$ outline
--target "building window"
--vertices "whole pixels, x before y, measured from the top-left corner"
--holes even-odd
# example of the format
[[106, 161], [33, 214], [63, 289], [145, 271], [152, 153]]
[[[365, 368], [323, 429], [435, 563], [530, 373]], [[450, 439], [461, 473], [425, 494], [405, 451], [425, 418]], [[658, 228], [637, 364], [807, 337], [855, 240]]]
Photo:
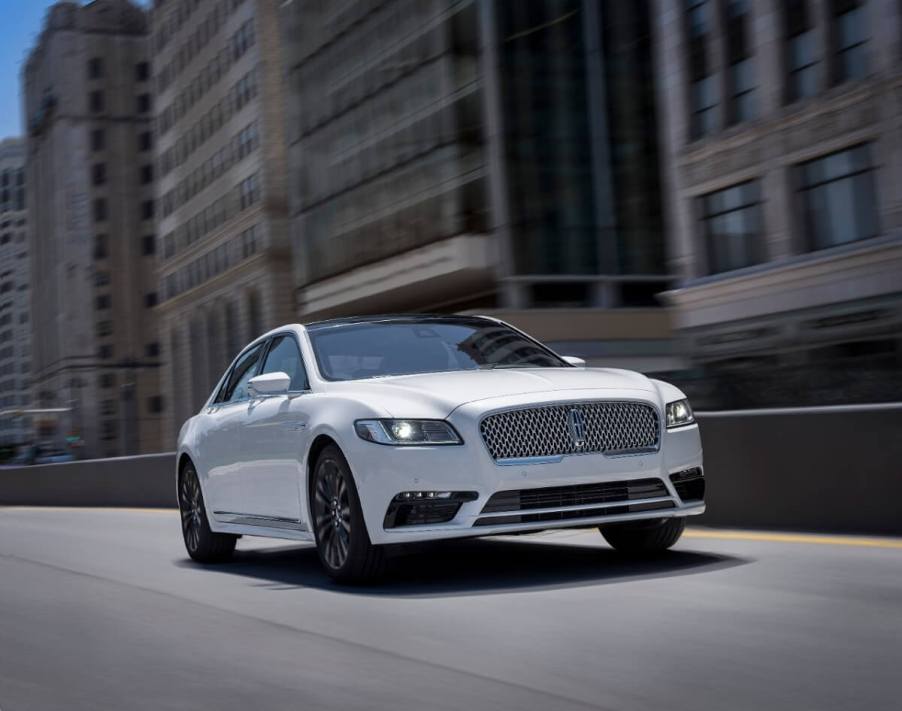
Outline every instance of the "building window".
[[147, 200], [142, 202], [141, 213], [142, 219], [147, 220], [152, 219], [154, 214], [154, 204], [153, 200]]
[[862, 78], [868, 73], [866, 50], [868, 35], [866, 5], [862, 0], [832, 0], [832, 8], [834, 20], [834, 30], [836, 41], [835, 73], [836, 83]]
[[98, 337], [104, 337], [112, 335], [113, 330], [113, 326], [112, 321], [106, 320], [102, 321], [99, 321], [96, 326], [96, 332]]
[[790, 0], [783, 6], [785, 12], [787, 64], [788, 76], [786, 96], [788, 103], [812, 96], [818, 92], [820, 80], [820, 64], [809, 4], [809, 0]]
[[138, 113], [149, 113], [151, 106], [150, 94], [146, 93], [143, 93], [137, 96], [136, 105], [136, 109]]
[[107, 204], [105, 198], [96, 198], [93, 203], [93, 213], [95, 222], [103, 221], [107, 219]]
[[148, 80], [150, 72], [149, 63], [145, 61], [141, 61], [135, 65], [135, 75], [136, 81], [141, 82]]
[[104, 163], [97, 163], [92, 166], [92, 184], [96, 186], [102, 185], [106, 183], [106, 167]]
[[98, 357], [101, 359], [111, 359], [113, 356], [113, 347], [109, 344], [101, 345], [98, 350]]
[[106, 235], [100, 234], [95, 236], [94, 249], [94, 259], [102, 259], [108, 257], [107, 240]]
[[104, 92], [100, 90], [96, 90], [89, 93], [89, 103], [90, 111], [94, 113], [99, 113], [104, 111], [105, 105], [105, 99]]
[[708, 260], [708, 272], [713, 274], [746, 267], [763, 261], [763, 251], [761, 241], [761, 224], [758, 180], [752, 180], [700, 197], [701, 216]]
[[146, 235], [142, 237], [142, 254], [145, 256], [149, 256], [155, 254], [155, 235]]
[[111, 298], [109, 294], [101, 294], [96, 297], [96, 310], [108, 310], [111, 306]]
[[152, 308], [156, 306], [158, 302], [156, 292], [148, 292], [145, 296], [145, 308]]
[[804, 210], [808, 246], [812, 251], [876, 236], [878, 232], [874, 174], [869, 162], [869, 146], [864, 144], [799, 165], [802, 202]]
[[163, 410], [163, 400], [162, 396], [153, 396], [148, 398], [147, 405], [148, 412], [152, 414], [160, 414]]
[[115, 375], [111, 373], [102, 373], [98, 378], [98, 384], [100, 388], [107, 389], [115, 387]]
[[718, 95], [716, 79], [709, 65], [708, 57], [709, 49], [709, 38], [711, 31], [711, 15], [713, 7], [711, 0], [686, 0], [686, 24], [688, 37], [690, 80], [691, 138], [696, 139], [714, 132], [717, 127], [717, 115]]
[[151, 133], [148, 131], [144, 132], [141, 132], [138, 137], [138, 143], [140, 151], [147, 151], [151, 149], [152, 143]]
[[754, 67], [749, 44], [750, 0], [727, 0], [726, 15], [726, 37], [729, 62], [730, 105], [729, 120], [731, 124], [751, 120], [755, 114], [754, 99]]
[[150, 358], [154, 358], [159, 356], [160, 350], [158, 342], [152, 342], [145, 345], [145, 355]]
[[243, 210], [258, 202], [260, 198], [259, 182], [257, 174], [253, 174], [239, 183], [239, 197], [240, 209]]
[[104, 150], [105, 146], [105, 133], [103, 129], [95, 129], [91, 131], [91, 151], [98, 152]]
[[87, 69], [89, 79], [98, 79], [103, 77], [103, 60], [99, 57], [94, 57], [89, 59]]
[[153, 169], [152, 165], [149, 164], [141, 166], [140, 172], [140, 182], [143, 184], [150, 184], [153, 180]]

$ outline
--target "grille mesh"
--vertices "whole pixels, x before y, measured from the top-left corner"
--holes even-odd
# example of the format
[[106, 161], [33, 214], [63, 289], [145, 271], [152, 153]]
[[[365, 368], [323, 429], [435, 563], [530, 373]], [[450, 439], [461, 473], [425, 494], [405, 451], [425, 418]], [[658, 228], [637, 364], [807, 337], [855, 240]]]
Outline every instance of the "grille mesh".
[[[614, 454], [653, 449], [658, 445], [659, 422], [656, 410], [650, 405], [634, 402], [602, 401], [532, 407], [503, 412], [486, 417], [480, 424], [481, 435], [492, 457], [496, 460], [550, 456], [583, 453], [599, 453]], [[583, 442], [579, 442], [572, 432], [571, 414], [574, 410], [581, 414], [583, 427]]]

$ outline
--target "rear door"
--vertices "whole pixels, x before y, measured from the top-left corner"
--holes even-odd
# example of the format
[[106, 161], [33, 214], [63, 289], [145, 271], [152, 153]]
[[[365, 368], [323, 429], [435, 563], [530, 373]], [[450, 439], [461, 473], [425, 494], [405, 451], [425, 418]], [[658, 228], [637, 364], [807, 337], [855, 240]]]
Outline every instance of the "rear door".
[[308, 437], [309, 406], [311, 401], [306, 370], [295, 333], [274, 334], [266, 352], [260, 374], [282, 372], [290, 376], [289, 392], [285, 394], [251, 397], [247, 410], [247, 419], [241, 433], [243, 456], [241, 471], [241, 490], [250, 514], [271, 519], [263, 525], [294, 527], [301, 521], [301, 487], [304, 479], [301, 464], [301, 454], [305, 450]]
[[213, 402], [206, 412], [209, 422], [202, 446], [207, 464], [208, 476], [205, 490], [210, 506], [217, 518], [241, 512], [247, 507], [240, 484], [240, 473], [243, 455], [240, 442], [242, 431], [247, 419], [249, 401], [247, 383], [259, 371], [266, 341], [247, 348], [236, 360]]

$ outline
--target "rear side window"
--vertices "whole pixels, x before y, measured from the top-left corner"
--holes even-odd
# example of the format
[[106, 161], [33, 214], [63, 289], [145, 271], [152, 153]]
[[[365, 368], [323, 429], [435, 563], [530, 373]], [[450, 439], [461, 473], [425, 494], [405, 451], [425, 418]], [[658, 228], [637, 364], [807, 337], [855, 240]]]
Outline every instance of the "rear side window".
[[274, 340], [265, 360], [261, 374], [277, 372], [285, 372], [290, 378], [289, 391], [302, 391], [308, 389], [308, 385], [306, 373], [296, 341], [291, 335], [278, 336]]
[[248, 398], [247, 382], [255, 375], [258, 363], [263, 351], [263, 343], [248, 351], [239, 358], [230, 372], [226, 382], [219, 394], [216, 402], [234, 402]]

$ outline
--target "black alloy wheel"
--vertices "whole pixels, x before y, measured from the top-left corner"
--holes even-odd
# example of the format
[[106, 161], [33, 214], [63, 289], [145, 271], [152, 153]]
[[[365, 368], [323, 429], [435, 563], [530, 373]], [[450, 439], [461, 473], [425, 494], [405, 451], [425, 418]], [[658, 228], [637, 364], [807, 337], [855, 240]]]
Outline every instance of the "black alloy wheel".
[[378, 577], [384, 569], [384, 548], [372, 545], [364, 521], [358, 493], [349, 467], [341, 451], [335, 445], [329, 445], [320, 454], [315, 464], [311, 486], [311, 510], [318, 555], [329, 576], [340, 582], [364, 582]]
[[237, 535], [216, 533], [210, 529], [205, 510], [203, 495], [198, 477], [193, 464], [189, 461], [183, 467], [179, 477], [178, 496], [182, 531], [186, 549], [192, 559], [202, 562], [221, 562], [228, 559], [232, 554], [236, 545]]

